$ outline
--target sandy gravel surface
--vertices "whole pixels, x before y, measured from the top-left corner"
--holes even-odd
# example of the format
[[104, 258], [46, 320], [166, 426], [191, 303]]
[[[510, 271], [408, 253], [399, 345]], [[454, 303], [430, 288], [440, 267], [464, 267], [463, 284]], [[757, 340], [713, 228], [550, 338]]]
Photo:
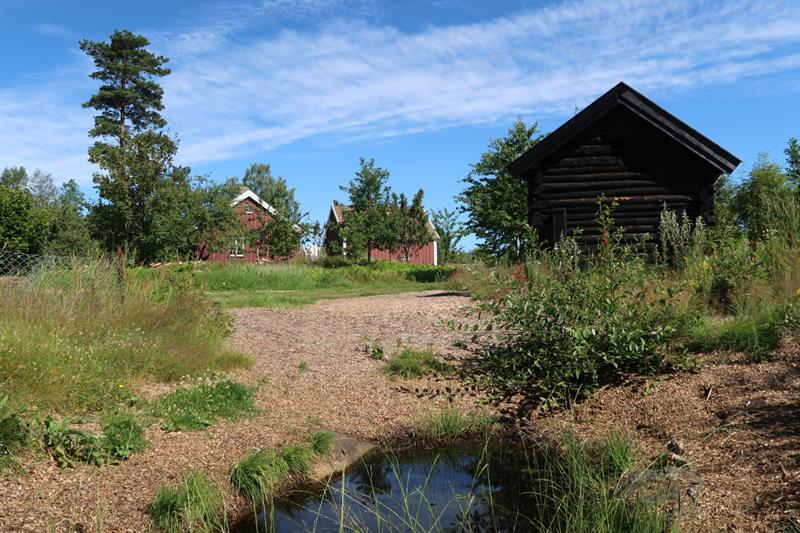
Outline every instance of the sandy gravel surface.
[[[200, 469], [224, 479], [230, 467], [253, 447], [263, 447], [298, 441], [318, 426], [373, 439], [405, 431], [413, 421], [426, 412], [443, 408], [448, 401], [440, 395], [432, 398], [398, 390], [399, 383], [388, 381], [379, 371], [381, 363], [370, 359], [364, 351], [365, 343], [381, 343], [390, 354], [398, 343], [421, 348], [430, 347], [443, 355], [452, 354], [454, 337], [441, 325], [444, 320], [461, 318], [470, 299], [441, 291], [331, 300], [296, 309], [249, 308], [236, 310], [236, 329], [230, 343], [256, 358], [255, 368], [233, 377], [260, 385], [257, 403], [263, 414], [237, 423], [221, 422], [204, 431], [188, 433], [166, 433], [153, 426], [147, 432], [151, 447], [118, 466], [59, 470], [49, 459], [27, 460], [28, 474], [14, 479], [0, 480], [0, 531], [67, 531], [70, 527], [87, 531], [142, 531], [148, 527], [145, 509], [159, 484], [178, 478], [189, 469]], [[409, 389], [435, 388], [442, 384], [424, 380], [401, 383]], [[462, 396], [454, 401], [466, 409], [475, 409], [474, 400]], [[243, 504], [233, 496], [229, 504], [234, 508]], [[305, 372], [297, 369], [302, 361], [308, 366]]]

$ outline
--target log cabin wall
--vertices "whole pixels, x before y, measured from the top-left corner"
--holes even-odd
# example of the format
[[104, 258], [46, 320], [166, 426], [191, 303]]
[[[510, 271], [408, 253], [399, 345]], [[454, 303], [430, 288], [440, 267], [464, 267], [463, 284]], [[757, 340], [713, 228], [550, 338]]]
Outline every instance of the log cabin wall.
[[703, 160], [694, 156], [682, 145], [622, 105], [612, 110], [524, 175], [529, 185], [529, 222], [549, 244], [555, 243], [563, 234], [576, 236], [577, 241], [591, 247], [599, 242], [601, 230], [596, 220], [598, 213], [598, 198], [602, 195], [619, 204], [613, 214], [616, 226], [623, 227], [627, 242], [649, 235], [653, 244], [658, 235], [660, 214], [664, 205], [678, 212], [685, 211], [692, 219], [701, 215], [706, 223], [713, 223], [713, 186], [721, 172]]

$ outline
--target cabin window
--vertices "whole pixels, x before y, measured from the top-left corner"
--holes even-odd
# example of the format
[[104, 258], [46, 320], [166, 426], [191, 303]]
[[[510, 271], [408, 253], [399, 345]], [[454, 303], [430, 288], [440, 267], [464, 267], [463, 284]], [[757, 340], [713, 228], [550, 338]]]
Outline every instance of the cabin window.
[[244, 245], [237, 238], [230, 248], [230, 257], [244, 257]]
[[252, 208], [247, 207], [244, 211], [245, 214], [253, 214], [254, 212]]

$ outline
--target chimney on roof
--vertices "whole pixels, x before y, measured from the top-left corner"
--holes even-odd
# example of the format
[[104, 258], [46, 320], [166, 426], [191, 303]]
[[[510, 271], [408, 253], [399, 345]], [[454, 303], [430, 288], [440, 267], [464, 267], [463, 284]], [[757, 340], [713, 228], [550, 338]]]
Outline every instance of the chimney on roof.
[[243, 185], [239, 187], [239, 191], [240, 193], [244, 193], [250, 191], [250, 189], [246, 186]]

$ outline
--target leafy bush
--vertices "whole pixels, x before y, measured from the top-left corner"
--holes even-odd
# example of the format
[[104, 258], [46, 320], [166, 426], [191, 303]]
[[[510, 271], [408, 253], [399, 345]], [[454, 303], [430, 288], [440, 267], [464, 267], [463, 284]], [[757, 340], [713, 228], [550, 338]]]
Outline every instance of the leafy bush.
[[226, 526], [225, 520], [223, 492], [218, 484], [197, 471], [190, 471], [176, 486], [163, 486], [158, 488], [154, 499], [146, 508], [156, 530], [167, 533], [180, 533], [187, 531], [202, 533], [210, 533], [225, 530]]
[[42, 436], [44, 448], [52, 457], [61, 468], [73, 467], [77, 464], [87, 464], [99, 466], [105, 463], [107, 458], [101, 439], [90, 433], [76, 428], [70, 427], [69, 422], [66, 418], [58, 420], [52, 417], [46, 417], [42, 424]]
[[451, 366], [445, 362], [439, 361], [431, 350], [420, 350], [408, 347], [404, 347], [391, 356], [383, 368], [384, 373], [388, 376], [393, 377], [399, 377], [407, 379], [418, 378], [434, 372], [445, 373], [451, 371]]
[[0, 473], [9, 468], [12, 468], [18, 465], [16, 456], [25, 446], [29, 437], [29, 429], [26, 423], [22, 419], [18, 412], [12, 411], [8, 408], [8, 396], [0, 396]]
[[144, 435], [144, 429], [133, 415], [125, 413], [116, 413], [107, 417], [103, 424], [104, 447], [109, 457], [113, 460], [123, 460], [129, 457], [133, 454], [144, 450], [147, 446], [147, 441]]
[[202, 429], [209, 426], [219, 417], [235, 420], [243, 415], [255, 413], [256, 409], [253, 401], [254, 389], [229, 380], [214, 382], [205, 381], [194, 387], [188, 388], [181, 388], [159, 398], [152, 404], [150, 410], [151, 414], [165, 419], [163, 428], [168, 431], [189, 431]]
[[527, 281], [512, 282], [508, 294], [497, 303], [487, 303], [494, 316], [487, 329], [500, 329], [494, 343], [481, 352], [472, 366], [479, 376], [501, 392], [523, 391], [545, 403], [558, 404], [566, 399], [583, 397], [602, 385], [618, 378], [625, 373], [653, 373], [662, 369], [669, 353], [669, 344], [676, 331], [676, 320], [666, 290], [650, 282], [651, 269], [634, 246], [623, 244], [621, 233], [610, 233], [611, 222], [610, 211], [604, 210], [600, 215], [607, 235], [606, 243], [593, 253], [585, 254], [573, 239], [565, 239], [552, 250], [539, 252], [527, 263]]

